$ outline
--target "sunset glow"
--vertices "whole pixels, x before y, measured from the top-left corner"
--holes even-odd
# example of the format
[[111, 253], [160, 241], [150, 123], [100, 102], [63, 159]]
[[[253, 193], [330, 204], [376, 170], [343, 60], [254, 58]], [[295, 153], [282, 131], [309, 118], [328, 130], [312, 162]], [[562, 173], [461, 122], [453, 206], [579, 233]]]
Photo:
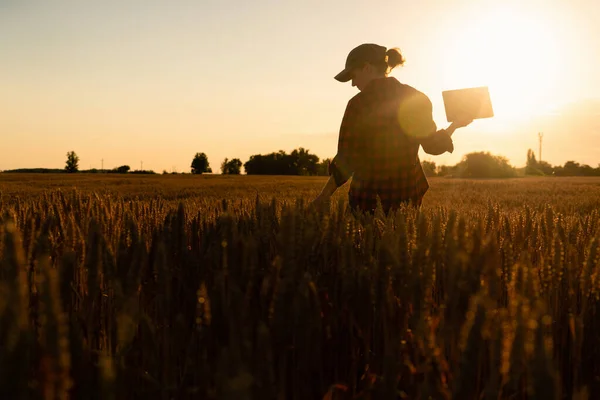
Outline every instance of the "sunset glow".
[[[146, 166], [157, 171], [188, 171], [193, 154], [204, 151], [214, 167], [225, 158], [247, 160], [251, 155], [304, 147], [324, 159], [335, 154], [341, 118], [348, 100], [357, 93], [357, 89], [332, 79], [343, 67], [348, 52], [358, 44], [370, 42], [401, 49], [408, 62], [391, 72], [393, 77], [426, 93], [433, 103], [434, 120], [440, 128], [447, 126], [441, 91], [488, 85], [495, 114], [494, 118], [476, 121], [456, 134], [455, 152], [436, 157], [437, 163], [455, 163], [470, 151], [488, 151], [506, 156], [515, 165], [524, 165], [527, 149], [537, 146], [537, 132], [544, 129], [547, 161], [560, 164], [573, 159], [596, 166], [600, 147], [595, 123], [600, 86], [600, 26], [597, 22], [600, 6], [597, 0], [509, 0], [501, 2], [486, 0], [429, 1], [420, 3], [405, 1], [358, 2], [349, 6], [343, 1], [294, 3], [260, 0], [252, 3], [184, 0], [174, 5], [157, 2], [56, 2], [0, 2], [0, 132], [2, 136], [0, 170], [35, 167], [61, 168], [67, 151], [76, 150], [86, 168], [113, 167], [125, 164]], [[589, 112], [574, 119], [564, 114], [564, 105]]]
[[453, 67], [445, 71], [448, 87], [489, 86], [496, 115], [501, 119], [506, 117], [520, 118], [545, 111], [553, 106], [561, 79], [565, 79], [565, 70], [564, 48], [559, 34], [542, 13], [529, 12], [509, 6], [497, 6], [484, 8], [477, 17], [460, 28], [456, 39], [447, 52], [461, 62], [453, 63]]

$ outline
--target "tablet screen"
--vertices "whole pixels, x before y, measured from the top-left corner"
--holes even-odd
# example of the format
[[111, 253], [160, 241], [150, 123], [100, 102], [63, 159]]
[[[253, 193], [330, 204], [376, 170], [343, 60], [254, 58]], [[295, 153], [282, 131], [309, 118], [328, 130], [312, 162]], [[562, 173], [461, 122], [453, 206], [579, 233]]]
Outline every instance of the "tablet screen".
[[442, 93], [447, 120], [449, 122], [453, 122], [459, 119], [473, 119], [490, 118], [494, 116], [493, 110], [489, 93], [488, 87], [477, 87], [473, 88], [469, 88], [443, 91]]

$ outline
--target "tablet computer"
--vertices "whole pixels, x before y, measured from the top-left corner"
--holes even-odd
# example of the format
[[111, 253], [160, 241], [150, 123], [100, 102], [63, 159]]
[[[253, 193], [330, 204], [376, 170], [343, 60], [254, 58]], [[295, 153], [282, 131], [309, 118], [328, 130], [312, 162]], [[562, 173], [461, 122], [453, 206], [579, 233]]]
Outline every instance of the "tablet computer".
[[490, 118], [494, 116], [493, 110], [488, 87], [479, 87], [459, 89], [444, 91], [442, 93], [447, 120], [449, 122], [453, 122], [460, 119], [475, 119]]

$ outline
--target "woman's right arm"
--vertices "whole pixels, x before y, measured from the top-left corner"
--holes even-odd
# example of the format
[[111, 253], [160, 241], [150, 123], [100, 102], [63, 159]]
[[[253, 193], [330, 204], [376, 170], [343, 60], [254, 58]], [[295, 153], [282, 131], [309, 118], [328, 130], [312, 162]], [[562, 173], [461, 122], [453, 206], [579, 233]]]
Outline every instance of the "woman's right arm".
[[359, 104], [356, 97], [348, 102], [340, 127], [337, 153], [329, 165], [329, 173], [334, 179], [338, 188], [346, 183], [353, 174], [358, 164], [364, 156], [364, 149], [359, 130], [356, 123], [359, 111]]
[[314, 205], [328, 200], [339, 187], [346, 183], [353, 174], [356, 166], [362, 156], [361, 152], [362, 148], [358, 130], [355, 123], [358, 110], [358, 106], [354, 98], [348, 102], [340, 127], [337, 153], [329, 165], [328, 172], [330, 177], [318, 196], [313, 202]]

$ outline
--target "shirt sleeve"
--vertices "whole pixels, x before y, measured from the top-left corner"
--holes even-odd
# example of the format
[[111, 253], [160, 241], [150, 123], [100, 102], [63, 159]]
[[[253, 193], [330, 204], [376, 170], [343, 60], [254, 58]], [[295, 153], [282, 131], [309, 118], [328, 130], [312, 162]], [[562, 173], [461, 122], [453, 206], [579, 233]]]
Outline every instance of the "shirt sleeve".
[[358, 120], [359, 104], [355, 99], [351, 99], [348, 103], [340, 127], [337, 154], [330, 163], [329, 168], [329, 173], [334, 179], [338, 187], [343, 186], [353, 174], [361, 158], [361, 150], [363, 150], [361, 130], [358, 125], [357, 120]]
[[454, 149], [452, 140], [445, 130], [438, 130], [432, 115], [432, 104], [429, 98], [422, 93], [415, 93], [400, 104], [398, 111], [398, 121], [404, 132], [413, 140], [417, 141], [423, 148], [426, 153], [434, 155], [440, 155], [447, 151], [452, 153]]

